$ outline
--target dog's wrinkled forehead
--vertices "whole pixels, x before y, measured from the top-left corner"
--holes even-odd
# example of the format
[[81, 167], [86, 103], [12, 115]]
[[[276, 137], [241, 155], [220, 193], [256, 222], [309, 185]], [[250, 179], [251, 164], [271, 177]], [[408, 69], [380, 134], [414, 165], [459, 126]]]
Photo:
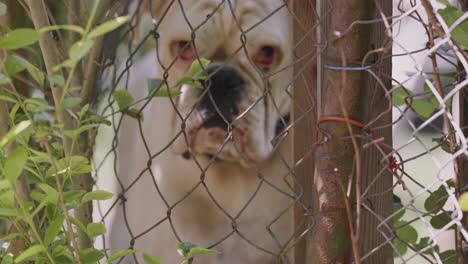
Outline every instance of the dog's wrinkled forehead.
[[204, 51], [206, 56], [212, 55], [218, 47], [227, 47], [231, 46], [233, 50], [226, 50], [227, 53], [232, 52], [238, 48], [241, 44], [241, 31], [245, 33], [247, 40], [247, 45], [270, 43], [280, 47], [287, 45], [289, 28], [287, 9], [283, 0], [186, 0], [179, 1], [165, 0], [158, 0], [155, 5], [155, 13], [160, 21], [160, 30], [164, 37], [171, 40], [190, 40], [194, 33], [196, 43], [200, 44], [200, 48], [209, 49]]

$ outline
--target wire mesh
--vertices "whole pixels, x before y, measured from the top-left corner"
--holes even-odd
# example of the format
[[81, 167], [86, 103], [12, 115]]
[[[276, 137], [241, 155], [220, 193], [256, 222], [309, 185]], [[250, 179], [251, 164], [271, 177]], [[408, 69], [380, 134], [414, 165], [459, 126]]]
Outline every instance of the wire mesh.
[[[306, 22], [295, 12], [294, 3], [286, 1], [192, 1], [170, 0], [164, 1], [114, 1], [122, 5], [121, 12], [131, 14], [130, 27], [107, 38], [101, 75], [103, 89], [98, 111], [112, 122], [111, 127], [101, 128], [97, 136], [94, 164], [97, 189], [113, 190], [117, 195], [113, 201], [96, 204], [94, 218], [107, 224], [109, 234], [99, 239], [100, 245], [113, 251], [130, 248], [158, 256], [165, 263], [182, 262], [176, 246], [183, 242], [217, 250], [218, 254], [196, 258], [194, 263], [293, 263], [297, 246], [316, 234], [316, 199], [299, 174], [305, 163], [321, 158], [314, 152], [323, 142], [337, 136], [321, 127], [326, 122], [342, 122], [361, 129], [360, 133], [344, 136], [344, 140], [359, 140], [359, 152], [372, 148], [374, 157], [365, 157], [379, 161], [379, 173], [366, 176], [368, 183], [361, 190], [358, 205], [350, 194], [353, 228], [360, 217], [359, 210], [377, 222], [378, 243], [360, 250], [360, 261], [370, 261], [379, 250], [391, 247], [395, 263], [454, 263], [463, 252], [468, 236], [458, 198], [465, 189], [463, 185], [467, 174], [460, 165], [468, 154], [465, 124], [460, 124], [461, 91], [466, 88], [467, 54], [457, 35], [466, 23], [467, 13], [448, 21], [444, 4], [403, 0], [393, 2], [393, 15], [383, 13], [378, 1], [373, 1], [378, 10], [371, 19], [353, 21], [340, 37], [355, 33], [357, 28], [367, 25], [383, 25], [387, 36], [380, 47], [373, 47], [364, 58], [343, 58], [350, 65], [338, 66], [322, 60], [328, 46], [324, 37], [333, 30], [326, 22], [336, 9], [333, 3], [324, 10], [313, 4], [313, 12]], [[316, 83], [308, 83], [309, 73], [318, 69], [318, 73], [326, 71], [359, 71], [367, 74], [375, 90], [385, 91], [384, 99], [369, 98], [367, 105], [390, 105], [383, 113], [375, 113], [369, 121], [353, 120], [344, 116], [323, 116], [321, 110], [326, 91], [320, 88], [324, 79], [318, 78]], [[118, 90], [129, 90], [137, 102], [121, 110], [111, 95]], [[393, 192], [392, 214], [382, 214], [370, 201], [376, 201]], [[304, 140], [302, 156], [293, 155], [292, 143], [301, 132], [310, 135]], [[393, 185], [382, 193], [372, 190], [383, 177], [393, 177]], [[377, 136], [382, 130], [393, 128], [393, 146], [386, 144], [385, 138]], [[120, 263], [143, 263], [137, 254], [120, 258]], [[393, 73], [385, 72], [383, 63], [393, 60]], [[393, 110], [393, 121], [383, 124], [381, 118]], [[293, 38], [290, 26], [298, 27], [303, 36]], [[319, 132], [302, 131], [304, 122]], [[194, 79], [186, 77], [195, 71], [198, 64], [201, 70]], [[290, 114], [290, 108], [299, 108], [302, 115]], [[372, 240], [363, 233], [359, 241]], [[302, 43], [313, 42], [305, 51]]]

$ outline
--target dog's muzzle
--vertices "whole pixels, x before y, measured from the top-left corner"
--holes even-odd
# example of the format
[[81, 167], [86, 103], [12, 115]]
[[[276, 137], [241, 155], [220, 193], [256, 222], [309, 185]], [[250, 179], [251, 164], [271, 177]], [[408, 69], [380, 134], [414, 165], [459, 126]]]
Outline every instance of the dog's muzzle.
[[239, 114], [239, 105], [245, 90], [245, 81], [237, 70], [230, 66], [223, 64], [216, 64], [214, 65], [210, 65], [207, 69], [207, 79], [202, 81], [203, 89], [199, 92], [202, 93], [202, 98], [197, 107], [197, 112], [203, 114], [203, 122], [202, 126], [207, 129], [217, 127], [227, 129], [236, 116]]
[[187, 119], [184, 140], [178, 140], [175, 147], [176, 153], [181, 154], [186, 158], [190, 158], [193, 154], [197, 155], [200, 154], [220, 160], [233, 161], [241, 161], [241, 163], [252, 160], [254, 155], [250, 153], [250, 142], [248, 128], [243, 118], [238, 117], [245, 109], [240, 109], [240, 105], [245, 96], [246, 82], [239, 71], [235, 68], [226, 64], [211, 64], [206, 70], [207, 77], [201, 81], [202, 89], [192, 88], [192, 96], [199, 99], [194, 105], [195, 109]]

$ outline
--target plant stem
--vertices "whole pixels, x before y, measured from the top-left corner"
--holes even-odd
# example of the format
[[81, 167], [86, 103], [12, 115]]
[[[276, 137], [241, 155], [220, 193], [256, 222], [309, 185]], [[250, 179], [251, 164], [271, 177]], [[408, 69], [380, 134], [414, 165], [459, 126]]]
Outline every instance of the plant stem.
[[[66, 94], [62, 88], [51, 82], [52, 92], [56, 113], [57, 119], [63, 126], [62, 132], [68, 130], [73, 130], [75, 126], [73, 119], [61, 106], [61, 101]], [[43, 34], [39, 42], [48, 75], [54, 74], [53, 67], [59, 64], [59, 59], [55, 51], [56, 47], [50, 33]], [[45, 4], [44, 0], [27, 0], [28, 5], [35, 28], [38, 30], [43, 27], [50, 25], [45, 11]], [[73, 178], [72, 188], [75, 190], [84, 190], [88, 191], [91, 187], [87, 183], [92, 181], [90, 173], [85, 175], [74, 175]], [[77, 219], [84, 224], [91, 222], [92, 218], [91, 214], [92, 210], [92, 203], [87, 203], [76, 209]], [[77, 149], [74, 150], [72, 146], [72, 139], [64, 135], [63, 138], [63, 146], [66, 158], [78, 153]], [[79, 229], [79, 249], [89, 248], [92, 244], [86, 233]], [[67, 86], [69, 86], [73, 76], [69, 76]], [[97, 8], [97, 3], [95, 3], [95, 8]], [[69, 75], [74, 75], [71, 71]]]
[[[50, 33], [43, 34], [39, 42], [48, 76], [54, 74], [53, 68], [60, 63], [56, 52], [57, 48], [53, 39]], [[38, 30], [43, 27], [50, 26], [46, 12], [44, 0], [27, 0], [28, 5], [34, 25], [35, 29]], [[64, 130], [73, 130], [73, 119], [60, 107], [60, 101], [62, 97], [63, 90], [55, 84], [51, 82], [51, 88], [56, 109], [57, 120], [64, 125]], [[71, 155], [71, 139], [65, 136], [63, 138], [63, 145], [66, 157]]]
[[81, 259], [79, 253], [79, 249], [78, 244], [75, 238], [73, 229], [69, 214], [68, 215], [68, 210], [66, 206], [63, 190], [60, 180], [58, 170], [53, 157], [50, 146], [49, 141], [45, 140], [42, 142], [44, 147], [45, 147], [50, 159], [51, 164], [54, 171], [56, 184], [59, 194], [61, 206], [63, 211], [65, 220], [67, 225], [68, 234], [69, 234], [73, 249], [75, 253], [75, 260], [76, 258], [78, 264], [81, 264]]

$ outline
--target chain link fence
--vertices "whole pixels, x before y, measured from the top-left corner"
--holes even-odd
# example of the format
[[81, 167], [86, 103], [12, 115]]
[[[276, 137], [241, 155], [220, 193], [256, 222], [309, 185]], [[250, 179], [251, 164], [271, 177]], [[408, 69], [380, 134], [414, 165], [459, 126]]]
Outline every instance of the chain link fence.
[[[462, 263], [467, 238], [466, 221], [457, 199], [465, 191], [467, 146], [466, 100], [467, 38], [467, 13], [444, 2], [403, 0], [391, 1], [370, 1], [366, 4], [341, 1], [205, 1], [114, 1], [119, 13], [131, 15], [130, 26], [106, 38], [100, 72], [99, 114], [111, 120], [111, 126], [101, 128], [96, 137], [94, 159], [96, 188], [116, 192], [115, 200], [95, 203], [94, 218], [105, 223], [109, 232], [96, 243], [112, 250], [135, 249], [158, 256], [164, 264], [183, 261], [177, 251], [189, 250], [195, 246], [216, 250], [217, 254], [195, 257], [193, 263], [307, 263], [319, 260], [329, 264], [339, 258], [355, 263]], [[143, 263], [135, 254], [121, 258], [119, 263]], [[349, 15], [342, 11], [354, 7], [364, 8]], [[328, 230], [335, 233], [321, 240]]]

